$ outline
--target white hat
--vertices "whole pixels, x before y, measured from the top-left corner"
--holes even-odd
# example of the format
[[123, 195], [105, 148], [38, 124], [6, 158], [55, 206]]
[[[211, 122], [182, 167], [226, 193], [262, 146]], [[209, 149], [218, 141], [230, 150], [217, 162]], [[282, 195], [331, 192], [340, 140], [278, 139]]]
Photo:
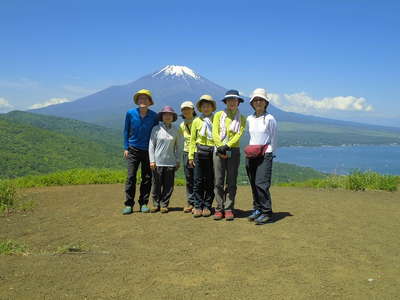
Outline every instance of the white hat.
[[269, 104], [269, 98], [265, 89], [261, 88], [258, 88], [253, 91], [251, 96], [250, 103], [251, 105], [251, 102], [255, 99], [253, 98], [259, 97], [265, 99]]
[[180, 109], [181, 107], [181, 111], [185, 108], [189, 108], [194, 109], [194, 104], [190, 101], [186, 101], [182, 103]]

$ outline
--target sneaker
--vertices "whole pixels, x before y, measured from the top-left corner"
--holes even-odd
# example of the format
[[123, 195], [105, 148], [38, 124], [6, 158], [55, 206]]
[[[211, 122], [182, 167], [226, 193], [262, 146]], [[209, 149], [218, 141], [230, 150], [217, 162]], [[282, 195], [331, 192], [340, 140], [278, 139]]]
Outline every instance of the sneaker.
[[185, 207], [183, 211], [185, 212], [183, 213], [191, 213], [193, 209], [193, 206], [191, 205], [187, 205], [189, 206]]
[[258, 225], [262, 225], [268, 223], [272, 223], [273, 221], [273, 214], [271, 213], [263, 213], [256, 219], [255, 220], [255, 224]]
[[158, 207], [152, 207], [150, 212], [152, 213], [156, 213], [156, 212], [160, 211], [160, 207], [156, 206]]
[[167, 207], [163, 207], [160, 209], [161, 213], [168, 213], [168, 211], [169, 211]]
[[144, 213], [149, 213], [150, 211], [149, 207], [145, 204], [141, 206], [141, 212]]
[[133, 208], [131, 206], [127, 206], [123, 209], [122, 214], [124, 215], [128, 215], [133, 213]]
[[200, 209], [194, 209], [193, 216], [194, 218], [198, 218], [202, 216], [202, 210]]
[[204, 217], [208, 217], [211, 216], [211, 212], [210, 209], [206, 208], [204, 208], [202, 212], [202, 216]]
[[234, 215], [232, 211], [233, 210], [226, 210], [225, 213], [225, 217], [226, 221], [230, 221], [234, 220]]
[[215, 220], [220, 220], [224, 218], [223, 212], [221, 211], [216, 211], [213, 218]]
[[248, 218], [249, 221], [253, 221], [259, 217], [262, 213], [260, 210], [254, 210], [253, 212]]

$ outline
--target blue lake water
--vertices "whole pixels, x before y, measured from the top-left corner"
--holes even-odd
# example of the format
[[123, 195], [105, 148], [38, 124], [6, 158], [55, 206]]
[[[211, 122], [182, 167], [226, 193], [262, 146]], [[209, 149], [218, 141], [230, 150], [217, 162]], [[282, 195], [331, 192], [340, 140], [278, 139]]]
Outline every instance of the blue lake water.
[[330, 173], [343, 174], [347, 174], [356, 169], [364, 171], [370, 170], [385, 174], [389, 174], [400, 175], [400, 145], [386, 146], [340, 146], [336, 147], [332, 146], [316, 147], [285, 147], [279, 148], [276, 152], [276, 161], [295, 164], [297, 165], [311, 167], [319, 171]]

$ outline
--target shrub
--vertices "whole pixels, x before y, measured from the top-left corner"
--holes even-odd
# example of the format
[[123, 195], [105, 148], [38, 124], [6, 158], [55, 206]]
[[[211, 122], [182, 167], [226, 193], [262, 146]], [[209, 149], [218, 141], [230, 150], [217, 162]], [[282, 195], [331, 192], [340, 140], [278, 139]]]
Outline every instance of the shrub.
[[15, 185], [10, 182], [4, 181], [0, 181], [0, 212], [8, 211], [9, 210], [15, 206], [17, 202], [17, 191]]
[[353, 171], [350, 175], [334, 175], [321, 179], [315, 179], [309, 180], [302, 182], [298, 182], [282, 183], [277, 185], [282, 186], [309, 187], [316, 188], [334, 188], [332, 189], [341, 188], [355, 191], [374, 190], [395, 191], [400, 183], [400, 176], [387, 175], [383, 175], [375, 172], [370, 171], [366, 172], [357, 171]]

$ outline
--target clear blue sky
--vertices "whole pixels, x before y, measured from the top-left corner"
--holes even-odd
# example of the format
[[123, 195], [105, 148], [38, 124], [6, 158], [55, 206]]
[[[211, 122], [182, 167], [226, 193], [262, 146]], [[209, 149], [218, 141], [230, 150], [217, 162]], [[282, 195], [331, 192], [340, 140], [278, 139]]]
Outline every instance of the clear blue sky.
[[[236, 88], [247, 94], [255, 87], [264, 87], [278, 97], [284, 108], [338, 118], [400, 126], [400, 1], [337, 0], [332, 1], [118, 1], [33, 1], [5, 0], [0, 2], [0, 111], [28, 108], [32, 104], [45, 102], [54, 98], [75, 99], [114, 84], [125, 84], [168, 64], [185, 65], [211, 80], [227, 88]], [[347, 101], [361, 102], [360, 109], [337, 109], [340, 96], [348, 96]], [[318, 101], [324, 100], [326, 109], [318, 111]]]

